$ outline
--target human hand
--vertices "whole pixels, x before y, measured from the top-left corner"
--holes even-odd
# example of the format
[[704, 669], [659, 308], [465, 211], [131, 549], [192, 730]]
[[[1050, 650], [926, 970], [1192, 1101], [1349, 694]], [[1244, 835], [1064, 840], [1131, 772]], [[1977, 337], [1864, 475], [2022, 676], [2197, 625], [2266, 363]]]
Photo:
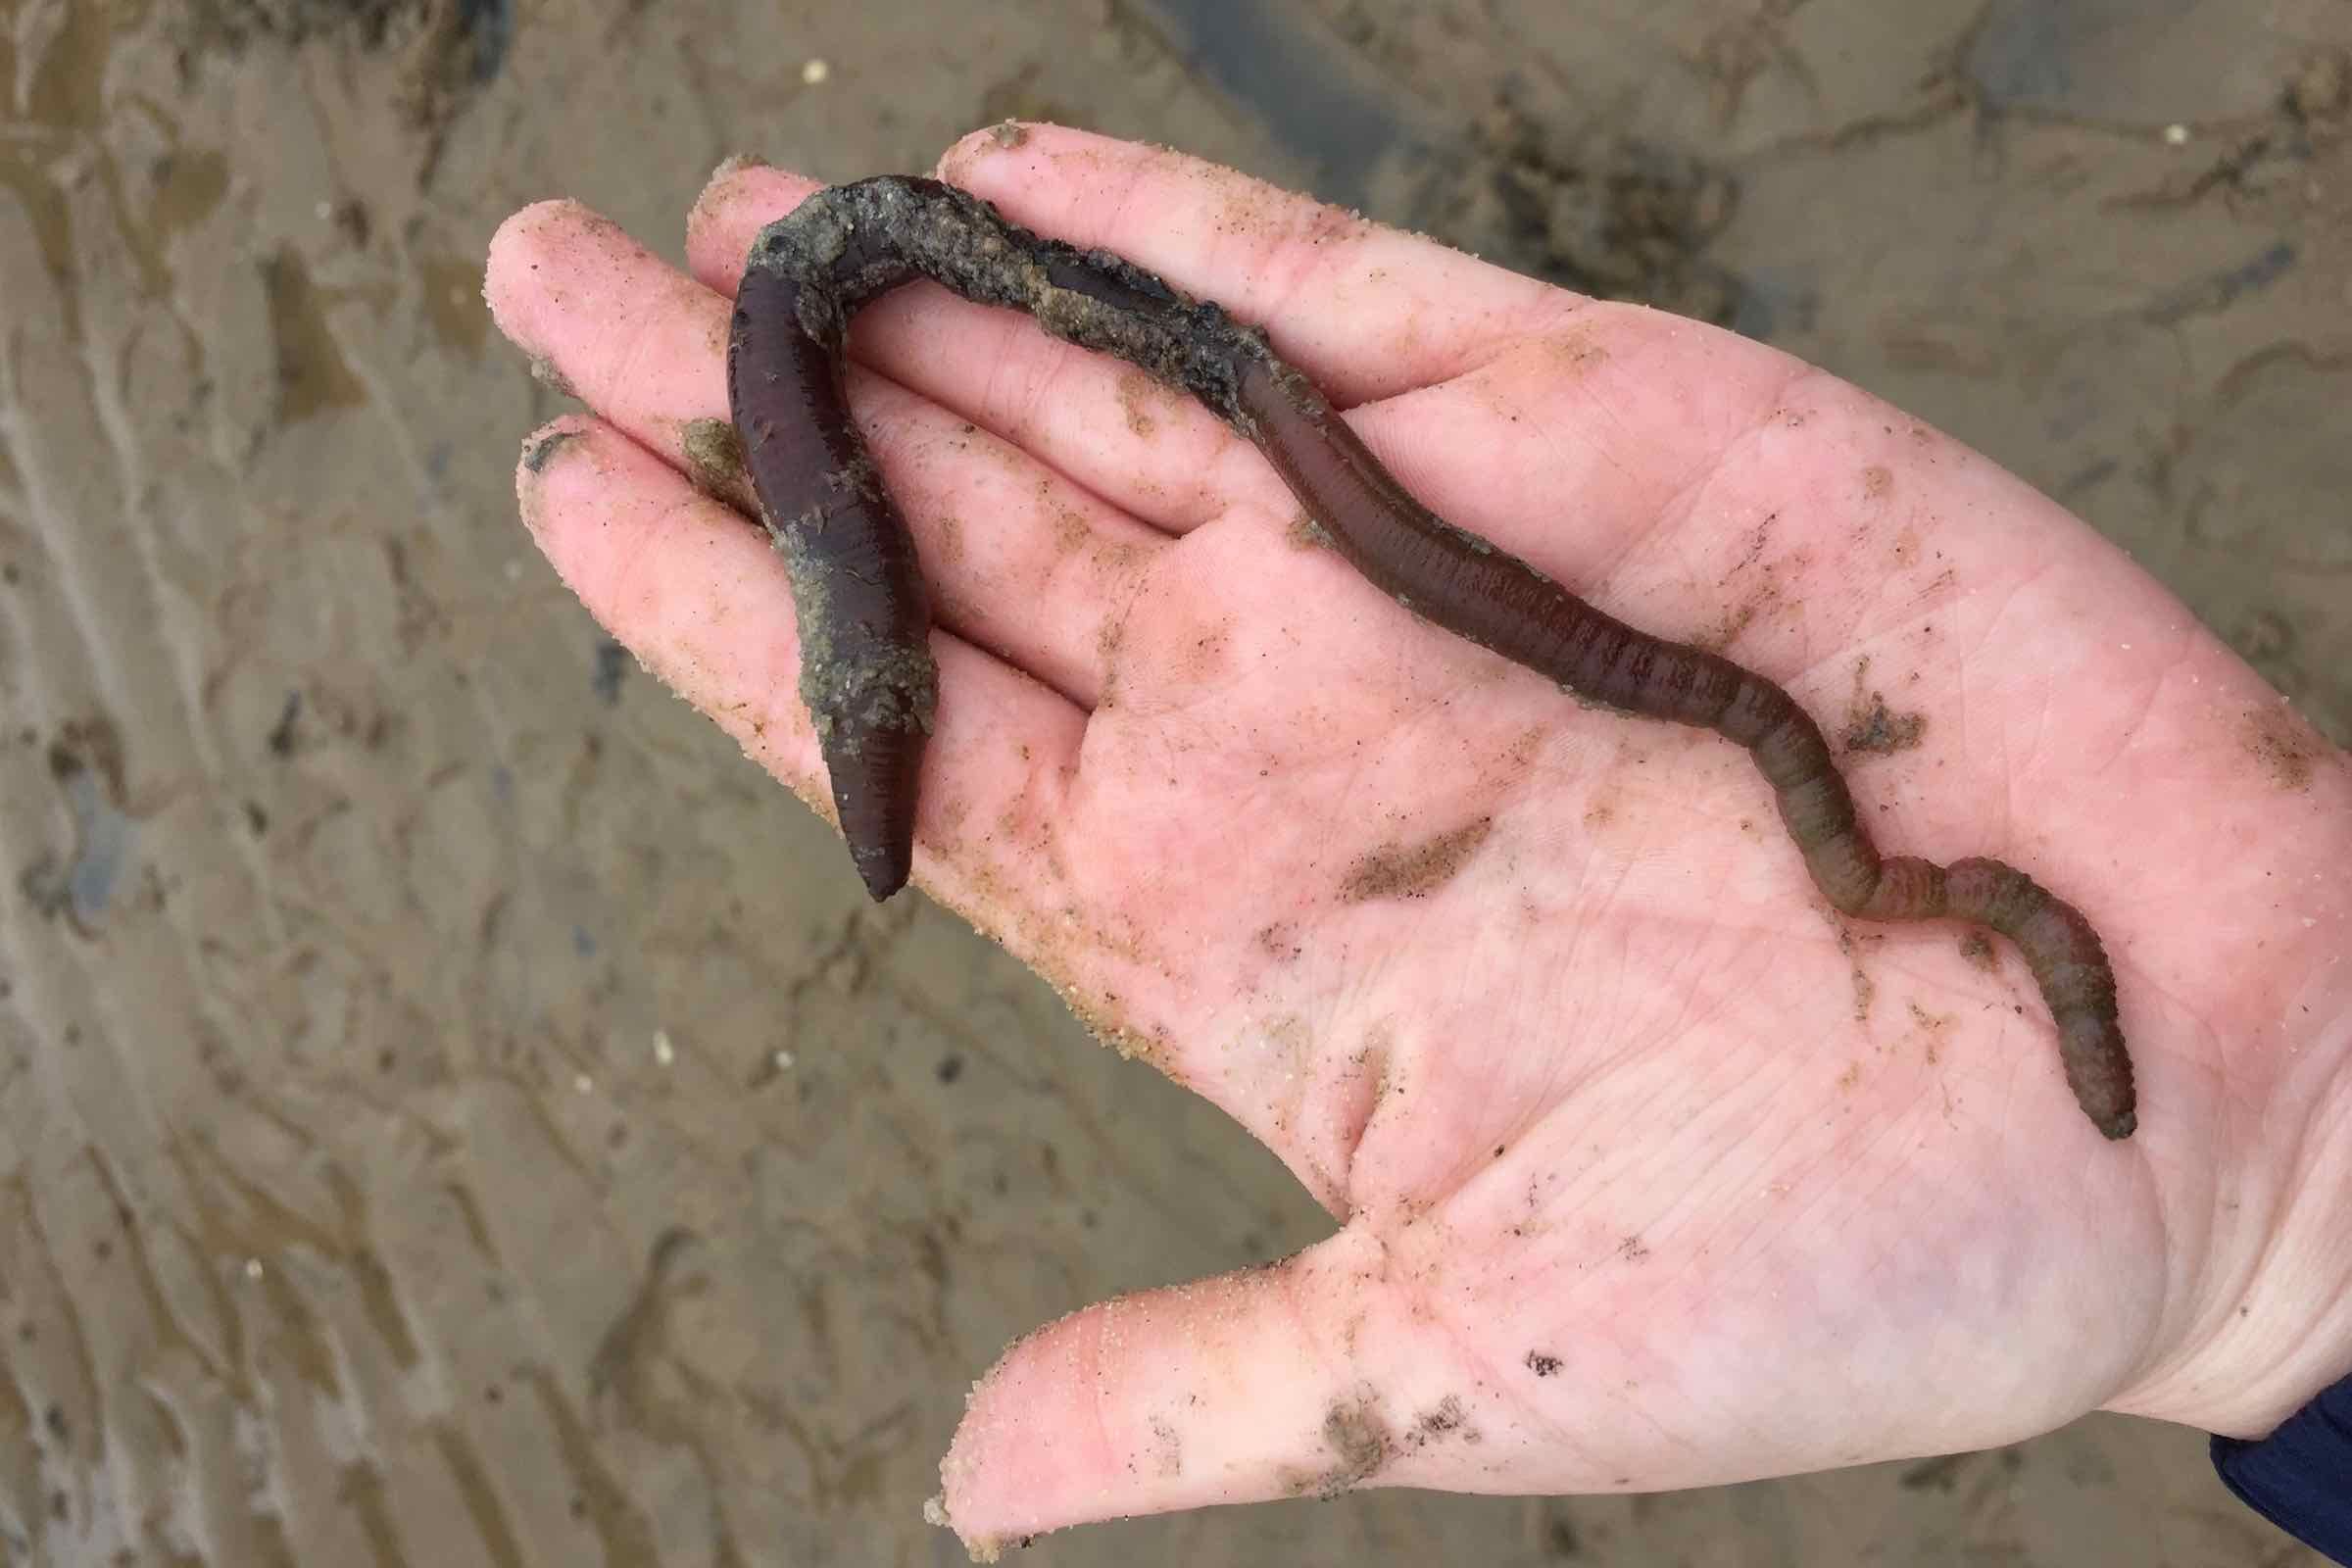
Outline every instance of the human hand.
[[[1372, 1484], [1503, 1492], [1656, 1490], [2010, 1442], [2100, 1405], [2251, 1435], [2352, 1365], [2345, 1235], [2352, 1147], [2352, 767], [2121, 554], [2007, 474], [1854, 389], [1745, 340], [1654, 313], [1581, 299], [1172, 155], [1047, 127], [961, 143], [942, 171], [1032, 228], [1119, 253], [1264, 326], [1418, 498], [1645, 630], [1710, 643], [1785, 685], [1833, 730], [1875, 690], [1925, 724], [1912, 748], [1843, 760], [1881, 845], [1891, 853], [2000, 856], [2085, 910], [2114, 957], [2142, 1098], [2138, 1135], [2105, 1145], [2065, 1093], [2040, 1002], [2013, 953], [1971, 962], [1953, 927], [1842, 924], [1814, 891], [1747, 757], [1712, 736], [1582, 708], [1532, 674], [1414, 620], [1291, 528], [1298, 508], [1250, 446], [1143, 376], [924, 285], [896, 292], [858, 318], [853, 403], [916, 534], [939, 612], [943, 698], [926, 767], [916, 880], [1051, 979], [1097, 1031], [1209, 1098], [1258, 1135], [1343, 1223], [1332, 1239], [1276, 1266], [1095, 1306], [1021, 1342], [981, 1385], [945, 1466], [947, 1515], [975, 1547], [1087, 1519]], [[518, 477], [523, 517], [601, 621], [792, 788], [825, 809], [782, 569], [756, 529], [686, 481], [688, 421], [723, 416], [727, 298], [753, 233], [812, 187], [777, 170], [720, 175], [694, 210], [685, 279], [575, 207], [527, 209], [493, 244], [488, 295], [508, 336], [550, 361], [598, 413], [534, 436]]]

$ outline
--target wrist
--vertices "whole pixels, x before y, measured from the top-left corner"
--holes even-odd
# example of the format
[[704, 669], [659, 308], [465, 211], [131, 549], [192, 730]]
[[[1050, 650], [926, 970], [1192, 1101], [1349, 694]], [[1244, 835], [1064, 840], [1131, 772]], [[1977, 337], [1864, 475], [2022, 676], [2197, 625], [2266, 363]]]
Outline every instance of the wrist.
[[[2338, 996], [2319, 1025], [2280, 1049], [2272, 1092], [2236, 1108], [2216, 1108], [2217, 1134], [2203, 1145], [2218, 1155], [2211, 1170], [2158, 1175], [2175, 1190], [2173, 1316], [2180, 1324], [2168, 1349], [2108, 1407], [2243, 1440], [2263, 1437], [2352, 1371], [2352, 998]], [[2352, 975], [2330, 977], [2337, 992], [2352, 988]]]

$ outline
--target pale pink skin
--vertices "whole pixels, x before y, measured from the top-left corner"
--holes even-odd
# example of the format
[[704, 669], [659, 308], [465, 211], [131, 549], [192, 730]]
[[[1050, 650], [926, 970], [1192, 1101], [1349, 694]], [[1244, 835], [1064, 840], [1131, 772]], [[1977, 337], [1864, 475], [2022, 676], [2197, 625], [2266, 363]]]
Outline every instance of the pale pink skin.
[[[1972, 962], [1955, 927], [1841, 925], [1811, 886], [1747, 758], [1712, 736], [1598, 710], [1410, 616], [1293, 532], [1297, 504], [1251, 448], [1187, 400], [927, 285], [897, 292], [858, 318], [853, 398], [936, 585], [944, 689], [926, 772], [916, 881], [1051, 978], [1092, 1021], [1263, 1139], [1341, 1222], [1331, 1239], [1276, 1266], [1087, 1307], [1022, 1341], [982, 1380], [943, 1467], [945, 1516], [975, 1550], [1074, 1523], [1354, 1484], [1542, 1494], [1677, 1488], [2006, 1443], [2100, 1407], [2252, 1436], [2352, 1366], [2352, 765], [2130, 560], [2015, 477], [1867, 395], [1769, 349], [1666, 315], [1585, 300], [1168, 152], [1033, 126], [1016, 147], [983, 132], [951, 151], [941, 172], [1040, 231], [1112, 249], [1267, 328], [1418, 497], [1642, 627], [1715, 641], [1839, 728], [1860, 684], [1927, 721], [1916, 749], [1846, 760], [1865, 815], [1888, 852], [2009, 858], [2086, 911], [2114, 956], [2141, 1094], [2137, 1136], [2102, 1141], [2063, 1088], [2045, 1012], [2015, 954]], [[782, 565], [755, 530], [681, 477], [681, 423], [723, 415], [727, 299], [752, 234], [813, 187], [760, 167], [722, 171], [692, 210], [687, 278], [583, 209], [551, 202], [515, 215], [492, 245], [487, 293], [506, 335], [555, 365], [597, 414], [517, 487], [531, 533], [595, 616], [804, 799], [822, 799]], [[1344, 898], [1363, 860], [1484, 820], [1492, 828], [1415, 898]], [[854, 879], [846, 855], [805, 873]]]

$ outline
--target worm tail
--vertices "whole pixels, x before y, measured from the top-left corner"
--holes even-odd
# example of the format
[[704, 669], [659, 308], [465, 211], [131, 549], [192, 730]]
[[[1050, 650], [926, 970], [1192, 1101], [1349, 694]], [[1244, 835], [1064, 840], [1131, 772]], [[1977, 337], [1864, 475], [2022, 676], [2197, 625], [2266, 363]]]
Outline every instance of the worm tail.
[[1913, 858], [1884, 858], [1869, 836], [1820, 726], [1778, 685], [1707, 651], [1650, 636], [1600, 612], [1536, 569], [1437, 517], [1404, 492], [1313, 387], [1276, 363], [1246, 369], [1239, 394], [1261, 450], [1329, 532], [1341, 553], [1373, 583], [1429, 619], [1596, 700], [1639, 714], [1711, 729], [1747, 749], [1773, 790], [1781, 816], [1818, 888], [1841, 912], [1878, 921], [1950, 917], [1986, 924], [2019, 947], [2053, 1016], [2064, 1073], [2083, 1112], [2105, 1137], [2122, 1140], [2135, 1129], [2133, 1074], [2119, 1023], [2113, 969], [2090, 922], [2026, 875], [1996, 860], [1971, 858], [1946, 868]]

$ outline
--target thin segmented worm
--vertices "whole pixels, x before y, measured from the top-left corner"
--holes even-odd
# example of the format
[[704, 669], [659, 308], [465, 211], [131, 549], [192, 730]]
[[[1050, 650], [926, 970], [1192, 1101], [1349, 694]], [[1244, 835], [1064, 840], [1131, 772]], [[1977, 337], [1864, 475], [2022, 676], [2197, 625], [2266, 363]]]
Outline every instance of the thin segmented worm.
[[1375, 585], [1431, 621], [1594, 700], [1635, 713], [1712, 730], [1751, 752], [1818, 888], [1840, 912], [1870, 921], [1951, 917], [1990, 926], [2022, 951], [2055, 1021], [2065, 1076], [2087, 1117], [2110, 1140], [2135, 1129], [2133, 1074], [2119, 1023], [2114, 971], [2089, 921], [2021, 872], [1990, 858], [1966, 858], [1947, 867], [1876, 850], [1819, 726], [1780, 686], [1713, 653], [1637, 631], [1586, 603], [1530, 565], [1432, 514], [1399, 485], [1304, 376], [1274, 356], [1263, 334], [1109, 253], [1080, 250], [1015, 226], [979, 199], [937, 180], [887, 175], [820, 190], [755, 238], [733, 315], [728, 363], [730, 406], [766, 525], [788, 564], [803, 647], [801, 694], [814, 720], [841, 824], [861, 879], [877, 902], [899, 891], [909, 873], [921, 757], [938, 694], [928, 606], [912, 539], [850, 417], [844, 385], [847, 325], [858, 308], [895, 286], [925, 276], [975, 302], [1026, 311], [1052, 335], [1121, 359], [1199, 399], [1260, 449], [1344, 558]]

